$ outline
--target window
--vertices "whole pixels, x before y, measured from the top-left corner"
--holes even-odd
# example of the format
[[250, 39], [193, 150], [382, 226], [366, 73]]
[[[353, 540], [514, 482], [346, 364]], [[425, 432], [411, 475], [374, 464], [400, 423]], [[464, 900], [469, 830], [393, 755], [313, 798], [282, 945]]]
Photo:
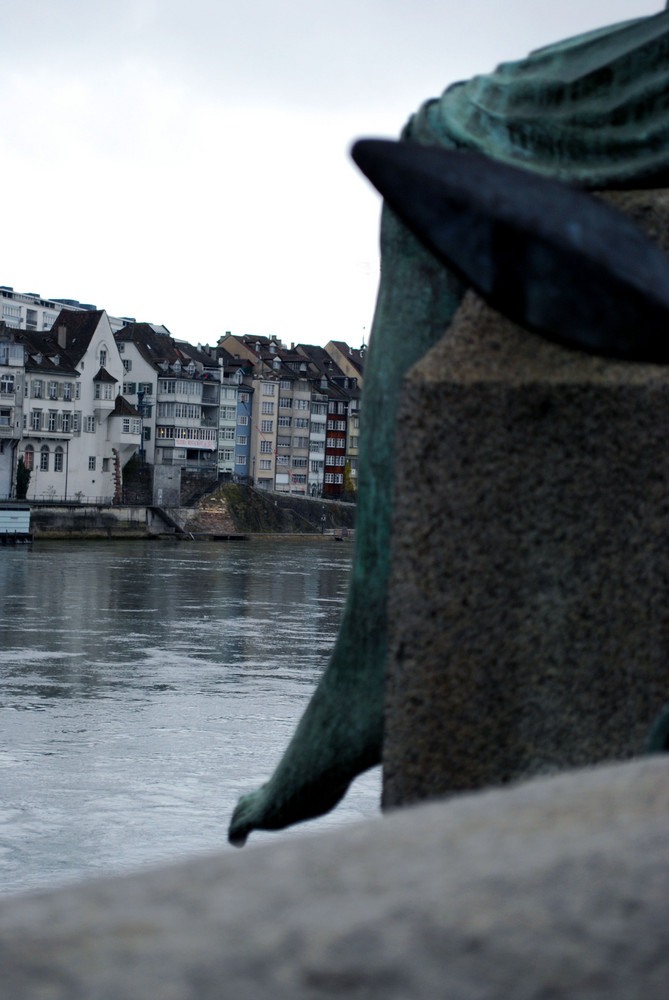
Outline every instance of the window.
[[274, 403], [270, 401], [263, 401], [261, 405], [261, 410], [262, 414], [274, 414]]
[[272, 453], [272, 442], [264, 440], [260, 442], [260, 453]]
[[276, 387], [275, 383], [262, 382], [262, 395], [269, 396], [275, 396], [276, 392]]
[[289, 456], [285, 455], [277, 455], [276, 460], [278, 466], [289, 466]]
[[274, 421], [265, 419], [261, 421], [261, 432], [266, 433], [273, 433], [273, 427]]
[[281, 391], [282, 390], [290, 390], [292, 385], [291, 380], [283, 379], [279, 383]]
[[225, 448], [219, 451], [219, 461], [224, 462], [232, 462], [234, 458], [234, 450], [230, 448]]
[[79, 434], [81, 427], [81, 414], [79, 411], [75, 411], [72, 416], [72, 429], [75, 434]]
[[49, 381], [49, 399], [58, 399], [58, 383], [55, 381]]
[[293, 468], [306, 468], [308, 464], [307, 458], [294, 457], [292, 461]]
[[55, 449], [54, 458], [54, 472], [63, 472], [63, 450], [60, 446]]
[[241, 447], [243, 447], [247, 446], [248, 440], [248, 439], [247, 435], [239, 435], [237, 438], [237, 445]]
[[108, 472], [109, 470], [109, 463], [110, 461], [108, 457], [104, 457], [102, 460], [102, 472]]
[[297, 428], [308, 428], [309, 424], [308, 418], [296, 417], [295, 419], [294, 426]]
[[71, 430], [71, 416], [72, 416], [70, 412], [63, 412], [62, 417], [62, 431], [65, 433], [69, 433]]
[[130, 418], [125, 416], [122, 420], [122, 433], [130, 433]]
[[324, 467], [323, 460], [311, 460], [311, 471], [317, 473], [322, 472]]
[[49, 467], [49, 449], [47, 446], [43, 446], [40, 451], [40, 471], [48, 471]]
[[0, 392], [8, 394], [14, 392], [14, 375], [5, 373], [1, 376], [0, 381]]
[[129, 359], [122, 359], [123, 366], [126, 372], [130, 372], [132, 369], [132, 361]]
[[72, 384], [68, 382], [63, 384], [63, 401], [70, 401], [72, 397]]
[[345, 449], [345, 438], [338, 438], [328, 437], [326, 440], [326, 444], [328, 448]]
[[104, 399], [109, 400], [113, 399], [113, 383], [104, 383]]
[[309, 400], [305, 399], [294, 399], [294, 405], [295, 409], [302, 410], [309, 410]]
[[152, 395], [153, 391], [153, 382], [143, 382], [138, 384], [138, 390], [143, 392], [147, 395]]
[[48, 430], [51, 432], [55, 432], [57, 429], [57, 411], [50, 410], [48, 414]]
[[151, 439], [151, 428], [149, 427], [144, 427], [144, 440], [146, 441], [150, 441]]
[[220, 435], [223, 440], [231, 440], [231, 441], [235, 439], [235, 427], [227, 427], [221, 429], [221, 433]]
[[352, 449], [356, 449], [359, 448], [359, 436], [352, 436], [350, 440], [351, 446]]
[[259, 466], [260, 470], [266, 471], [271, 470], [272, 466], [271, 459], [259, 459]]
[[309, 447], [309, 438], [305, 436], [299, 436], [293, 438], [293, 445], [295, 448], [306, 449]]
[[84, 419], [84, 431], [88, 433], [95, 433], [95, 416], [86, 416]]
[[244, 454], [239, 454], [236, 458], [236, 464], [240, 465], [240, 466], [248, 464], [247, 463], [247, 456]]
[[34, 449], [32, 445], [27, 445], [25, 449], [24, 456], [24, 464], [27, 469], [32, 470], [34, 467]]
[[75, 391], [74, 396], [75, 400], [81, 399], [80, 398], [80, 383], [76, 382], [78, 383], [75, 383]]
[[95, 383], [94, 384], [94, 393], [95, 399], [100, 399], [101, 397], [101, 383], [97, 382]]
[[34, 379], [32, 383], [33, 393], [32, 393], [34, 398], [42, 398], [42, 380]]
[[222, 406], [220, 411], [221, 419], [225, 421], [230, 420], [235, 420], [236, 416], [236, 407], [229, 405]]
[[107, 362], [107, 351], [101, 348], [99, 355], [99, 359], [100, 367], [104, 367]]
[[355, 416], [354, 418], [353, 416], [353, 428], [355, 429], [359, 429], [360, 424], [360, 420], [359, 416]]
[[95, 471], [96, 467], [96, 457], [94, 456], [89, 456], [88, 461], [88, 467], [89, 471]]
[[335, 464], [335, 456], [333, 455], [327, 455], [325, 459], [325, 462], [327, 466], [334, 466]]
[[334, 483], [334, 474], [332, 473], [327, 473], [326, 471], [324, 478], [326, 484], [330, 484]]
[[279, 435], [277, 438], [277, 445], [280, 447], [290, 447], [291, 442], [291, 438], [289, 436], [285, 436]]
[[278, 427], [291, 427], [291, 416], [278, 416]]
[[290, 409], [292, 408], [292, 397], [283, 397], [279, 396], [279, 408]]
[[305, 484], [307, 480], [306, 474], [293, 474], [292, 477], [294, 483], [299, 485], [301, 484]]
[[242, 416], [239, 416], [237, 421], [240, 426], [248, 426], [249, 419], [248, 416], [240, 415]]
[[134, 395], [136, 391], [137, 387], [136, 382], [123, 382], [122, 389], [123, 395]]
[[245, 392], [240, 392], [239, 395], [239, 399], [240, 403], [247, 404], [248, 404], [250, 397], [249, 393]]
[[11, 420], [11, 407], [0, 407], [0, 426], [10, 426]]

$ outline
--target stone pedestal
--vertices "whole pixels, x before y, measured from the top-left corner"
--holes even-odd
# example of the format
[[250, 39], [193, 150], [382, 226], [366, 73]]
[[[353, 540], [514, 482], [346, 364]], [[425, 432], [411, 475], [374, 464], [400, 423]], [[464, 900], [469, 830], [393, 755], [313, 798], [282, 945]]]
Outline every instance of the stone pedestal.
[[629, 758], [641, 752], [653, 719], [669, 699], [669, 368], [602, 359], [557, 346], [502, 319], [470, 292], [444, 340], [407, 375], [399, 413], [384, 757], [384, 807], [391, 807], [455, 791], [502, 784], [522, 777], [609, 760]]

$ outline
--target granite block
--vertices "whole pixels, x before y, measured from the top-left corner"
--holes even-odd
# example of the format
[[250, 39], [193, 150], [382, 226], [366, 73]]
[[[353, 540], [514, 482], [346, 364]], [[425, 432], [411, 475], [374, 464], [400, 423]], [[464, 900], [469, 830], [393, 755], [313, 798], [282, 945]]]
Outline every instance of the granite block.
[[[669, 697], [669, 368], [596, 357], [552, 343], [505, 320], [470, 291], [444, 338], [405, 377], [398, 422], [385, 719], [383, 805], [391, 807], [435, 796], [602, 761], [627, 759], [642, 752], [651, 724]], [[627, 192], [609, 198], [666, 235], [667, 195]]]

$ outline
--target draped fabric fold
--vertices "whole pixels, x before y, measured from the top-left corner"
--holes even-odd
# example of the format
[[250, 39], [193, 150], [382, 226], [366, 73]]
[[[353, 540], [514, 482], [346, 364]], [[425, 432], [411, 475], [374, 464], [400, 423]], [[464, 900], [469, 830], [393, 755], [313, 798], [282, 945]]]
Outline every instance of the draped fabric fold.
[[502, 64], [492, 73], [450, 86], [439, 99], [427, 101], [407, 124], [403, 138], [427, 144], [474, 150], [502, 161], [589, 188], [663, 187], [669, 185], [669, 10], [658, 14], [593, 31], [538, 50], [521, 60]]

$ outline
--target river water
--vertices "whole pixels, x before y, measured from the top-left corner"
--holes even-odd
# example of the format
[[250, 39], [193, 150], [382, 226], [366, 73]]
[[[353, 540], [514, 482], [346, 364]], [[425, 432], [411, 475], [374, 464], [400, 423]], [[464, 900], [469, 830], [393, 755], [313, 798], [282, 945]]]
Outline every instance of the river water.
[[[56, 885], [94, 874], [115, 873], [225, 847], [226, 827], [237, 797], [266, 781], [289, 739], [332, 649], [346, 593], [352, 549], [348, 543], [271, 539], [227, 543], [113, 542], [42, 542], [0, 551], [0, 893]], [[343, 803], [329, 816], [281, 833], [252, 834], [251, 844], [293, 836], [379, 814], [379, 769], [358, 778]]]

